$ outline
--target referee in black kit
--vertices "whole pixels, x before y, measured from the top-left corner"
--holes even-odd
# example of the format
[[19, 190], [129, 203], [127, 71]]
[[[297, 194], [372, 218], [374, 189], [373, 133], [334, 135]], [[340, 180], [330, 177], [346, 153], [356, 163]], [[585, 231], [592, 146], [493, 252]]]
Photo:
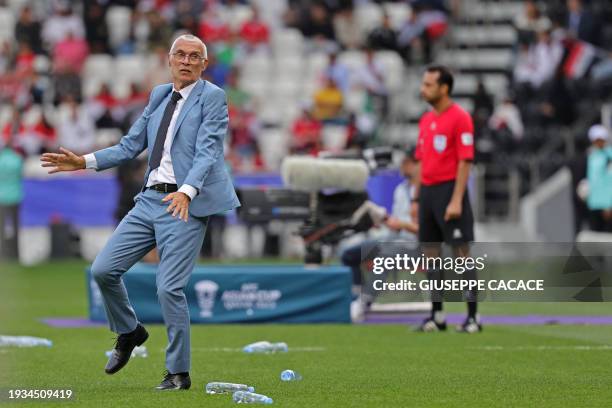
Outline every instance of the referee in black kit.
[[[454, 257], [465, 257], [469, 255], [469, 243], [474, 240], [473, 225], [473, 216], [466, 188], [474, 154], [473, 122], [470, 115], [450, 98], [453, 86], [453, 77], [448, 68], [438, 65], [432, 65], [427, 68], [423, 76], [421, 87], [421, 97], [433, 108], [423, 115], [419, 123], [419, 133], [415, 157], [419, 162], [419, 174], [416, 178], [411, 209], [414, 217], [418, 212], [419, 226], [419, 238], [426, 258], [441, 256], [441, 242], [452, 245]], [[432, 307], [431, 314], [417, 329], [426, 332], [446, 330], [445, 316], [442, 310], [442, 291], [432, 291]], [[482, 330], [477, 313], [476, 293], [472, 292], [467, 294], [468, 315], [464, 323], [457, 329], [461, 332], [474, 333]], [[443, 280], [443, 270], [428, 270], [428, 278], [433, 281]], [[473, 269], [465, 272], [464, 278], [475, 279]]]

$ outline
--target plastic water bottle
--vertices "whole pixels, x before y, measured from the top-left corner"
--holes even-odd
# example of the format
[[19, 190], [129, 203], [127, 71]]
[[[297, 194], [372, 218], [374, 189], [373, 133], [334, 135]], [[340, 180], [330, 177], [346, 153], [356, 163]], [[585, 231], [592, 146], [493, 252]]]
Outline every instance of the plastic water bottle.
[[[138, 357], [147, 358], [148, 356], [146, 346], [138, 346], [134, 348], [132, 352], [131, 357]], [[110, 358], [114, 350], [110, 350], [105, 352], [106, 356]]]
[[233, 393], [239, 391], [247, 391], [252, 393], [255, 391], [254, 387], [243, 384], [239, 384], [222, 382], [211, 382], [206, 385], [205, 390], [207, 394], [226, 394]]
[[39, 346], [48, 347], [52, 347], [52, 341], [44, 338], [33, 337], [29, 336], [0, 336], [0, 347], [6, 347], [10, 346], [21, 347], [34, 347]]
[[254, 343], [250, 344], [244, 347], [243, 350], [246, 353], [269, 353], [284, 352], [288, 352], [288, 347], [286, 343], [282, 342], [272, 343], [268, 341], [261, 341]]
[[233, 401], [237, 403], [264, 404], [272, 404], [273, 400], [269, 397], [261, 394], [258, 394], [246, 391], [238, 391], [233, 394]]
[[298, 373], [293, 370], [288, 369], [283, 371], [282, 370], [280, 377], [282, 381], [298, 381], [302, 379], [302, 376]]

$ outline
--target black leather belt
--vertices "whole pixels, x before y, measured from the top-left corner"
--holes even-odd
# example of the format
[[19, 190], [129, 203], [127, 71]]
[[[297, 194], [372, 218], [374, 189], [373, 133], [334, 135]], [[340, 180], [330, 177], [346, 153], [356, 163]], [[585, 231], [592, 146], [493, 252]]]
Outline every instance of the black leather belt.
[[170, 193], [178, 191], [178, 188], [176, 184], [170, 184], [163, 183], [154, 185], [148, 187], [147, 188], [160, 192], [165, 193]]

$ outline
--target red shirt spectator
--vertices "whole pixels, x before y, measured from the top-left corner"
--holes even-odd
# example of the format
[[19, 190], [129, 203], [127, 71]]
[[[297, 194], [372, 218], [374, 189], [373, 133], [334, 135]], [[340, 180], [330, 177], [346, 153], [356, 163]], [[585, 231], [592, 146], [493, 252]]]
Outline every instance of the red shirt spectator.
[[307, 153], [316, 156], [320, 149], [320, 144], [322, 128], [321, 122], [315, 119], [306, 110], [301, 117], [296, 119], [292, 126], [291, 131], [293, 137], [292, 144], [292, 150]]
[[199, 35], [202, 40], [207, 43], [213, 43], [225, 41], [229, 39], [231, 34], [229, 25], [217, 18], [213, 17], [214, 18], [208, 18], [202, 21], [199, 27]]
[[67, 38], [57, 43], [53, 51], [53, 59], [54, 67], [59, 70], [80, 73], [83, 65], [89, 53], [89, 48], [87, 42], [83, 39], [74, 37], [71, 33], [67, 37]]
[[248, 44], [253, 46], [263, 44], [267, 44], [269, 41], [269, 30], [266, 24], [259, 19], [258, 14], [255, 8], [253, 8], [253, 15], [251, 19], [247, 21], [241, 26], [239, 34], [241, 39]]

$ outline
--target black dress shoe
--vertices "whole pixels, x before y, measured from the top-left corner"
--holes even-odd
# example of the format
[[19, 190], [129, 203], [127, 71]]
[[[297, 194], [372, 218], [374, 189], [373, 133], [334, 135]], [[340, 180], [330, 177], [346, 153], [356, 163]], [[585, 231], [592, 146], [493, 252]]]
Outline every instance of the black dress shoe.
[[113, 374], [117, 372], [127, 364], [135, 347], [143, 344], [148, 338], [148, 333], [142, 325], [138, 324], [135, 330], [129, 333], [119, 335], [116, 341], [115, 347], [106, 365], [105, 370], [106, 374]]
[[165, 374], [164, 380], [155, 388], [158, 390], [188, 390], [191, 385], [191, 381], [188, 373], [184, 373], [172, 374], [167, 371]]

